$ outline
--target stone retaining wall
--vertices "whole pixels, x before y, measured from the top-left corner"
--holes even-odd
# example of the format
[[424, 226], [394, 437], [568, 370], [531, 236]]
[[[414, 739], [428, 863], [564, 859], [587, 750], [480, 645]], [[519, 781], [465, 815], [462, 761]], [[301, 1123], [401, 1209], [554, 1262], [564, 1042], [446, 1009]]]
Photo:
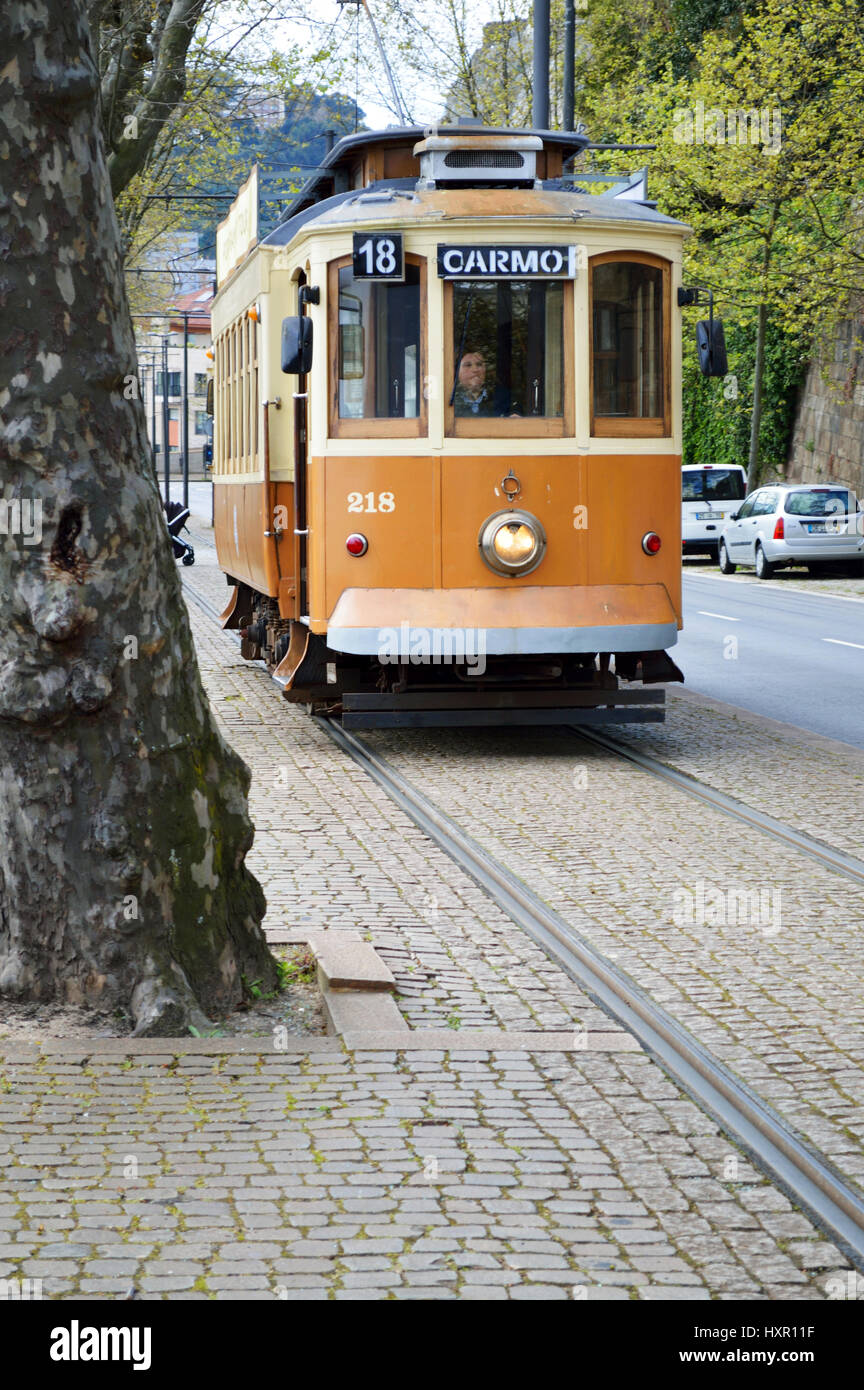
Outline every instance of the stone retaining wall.
[[842, 482], [864, 497], [864, 326], [864, 294], [856, 297], [848, 316], [839, 323], [833, 337], [809, 368], [793, 430], [787, 474], [791, 481], [816, 482], [831, 480]]

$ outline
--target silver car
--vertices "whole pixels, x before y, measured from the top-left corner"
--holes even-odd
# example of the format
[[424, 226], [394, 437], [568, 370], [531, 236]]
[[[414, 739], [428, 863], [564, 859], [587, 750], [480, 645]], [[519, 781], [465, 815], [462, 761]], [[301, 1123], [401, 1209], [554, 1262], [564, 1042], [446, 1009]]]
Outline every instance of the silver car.
[[776, 569], [803, 564], [814, 574], [825, 564], [843, 562], [864, 570], [864, 514], [854, 492], [838, 485], [801, 485], [764, 486], [749, 494], [739, 508], [723, 525], [719, 542], [719, 563], [722, 574], [732, 574], [738, 566], [753, 566], [759, 579], [768, 579]]

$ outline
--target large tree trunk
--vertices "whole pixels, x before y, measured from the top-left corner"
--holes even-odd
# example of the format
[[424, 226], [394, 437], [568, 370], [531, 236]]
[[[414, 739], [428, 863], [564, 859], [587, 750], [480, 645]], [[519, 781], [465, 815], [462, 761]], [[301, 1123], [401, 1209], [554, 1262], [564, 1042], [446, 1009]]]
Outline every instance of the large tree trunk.
[[246, 981], [275, 986], [275, 966], [262, 934], [263, 893], [243, 864], [253, 836], [246, 806], [248, 769], [221, 739], [203, 694], [175, 565], [168, 542], [136, 384], [136, 361], [97, 107], [98, 83], [81, 0], [8, 0], [0, 15], [0, 293], [4, 362], [0, 391], [3, 437], [0, 513], [0, 995], [79, 1003], [131, 1014], [137, 1034], [175, 1032], [238, 1004]]

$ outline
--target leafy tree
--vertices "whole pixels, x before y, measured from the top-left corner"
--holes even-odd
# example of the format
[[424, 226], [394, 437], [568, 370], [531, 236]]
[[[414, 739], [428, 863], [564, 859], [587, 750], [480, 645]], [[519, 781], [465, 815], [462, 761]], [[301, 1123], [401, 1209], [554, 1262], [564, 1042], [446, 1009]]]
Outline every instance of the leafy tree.
[[[149, 241], [165, 232], [184, 230], [203, 213], [206, 219], [217, 205], [205, 196], [214, 192], [233, 194], [248, 172], [244, 136], [255, 127], [254, 102], [267, 92], [278, 96], [292, 87], [305, 61], [294, 46], [279, 52], [267, 51], [256, 39], [256, 30], [247, 15], [240, 49], [232, 33], [226, 34], [217, 29], [213, 7], [205, 11], [185, 60], [183, 98], [163, 114], [161, 127], [133, 175], [115, 194], [115, 205], [127, 249], [139, 257]], [[224, 215], [224, 203], [215, 220]]]
[[[326, 152], [325, 132], [330, 129], [337, 138], [355, 128], [355, 103], [344, 95], [321, 93], [305, 82], [277, 89], [284, 99], [285, 115], [278, 125], [263, 125], [247, 117], [249, 85], [232, 77], [223, 81], [225, 116], [221, 123], [221, 142], [231, 152], [216, 169], [196, 174], [194, 185], [205, 193], [236, 189], [254, 162], [260, 165], [262, 184], [260, 216], [263, 233], [278, 221], [286, 202], [320, 163]], [[203, 202], [186, 206], [183, 216], [185, 228], [197, 232], [202, 254], [212, 255], [217, 224], [225, 214], [225, 204]], [[175, 148], [173, 167], [189, 171], [189, 156], [194, 157], [194, 146], [189, 141]]]
[[187, 58], [197, 27], [210, 0], [147, 0], [124, 4], [122, 0], [88, 0], [87, 13], [99, 69], [102, 121], [112, 193], [116, 197], [142, 169], [154, 150], [167, 122], [180, 106], [185, 95]]
[[[661, 75], [639, 62], [624, 85], [590, 93], [594, 123], [605, 132], [615, 127], [619, 139], [649, 139], [658, 146], [651, 160], [652, 191], [663, 209], [692, 224], [696, 234], [687, 247], [687, 277], [712, 288], [740, 344], [752, 341], [753, 351], [731, 369], [751, 382], [747, 460], [751, 487], [766, 464], [761, 432], [769, 342], [788, 338], [785, 360], [795, 370], [778, 372], [773, 381], [788, 390], [801, 369], [801, 342], [836, 317], [860, 275], [862, 164], [864, 149], [864, 33], [856, 0], [763, 0], [741, 12], [740, 23], [704, 33], [686, 74], [676, 77], [670, 65]], [[789, 397], [775, 403], [791, 418]]]

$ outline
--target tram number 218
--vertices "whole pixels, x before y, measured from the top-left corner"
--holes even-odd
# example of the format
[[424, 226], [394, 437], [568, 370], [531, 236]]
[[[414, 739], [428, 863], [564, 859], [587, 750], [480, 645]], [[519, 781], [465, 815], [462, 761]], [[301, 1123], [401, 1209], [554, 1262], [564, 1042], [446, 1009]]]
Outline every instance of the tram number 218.
[[365, 494], [358, 492], [349, 492], [348, 497], [348, 513], [389, 513], [395, 511], [395, 498], [393, 492], [386, 491], [377, 494], [371, 491]]
[[400, 281], [404, 281], [404, 258], [402, 233], [354, 233], [353, 239], [353, 275], [355, 279]]

